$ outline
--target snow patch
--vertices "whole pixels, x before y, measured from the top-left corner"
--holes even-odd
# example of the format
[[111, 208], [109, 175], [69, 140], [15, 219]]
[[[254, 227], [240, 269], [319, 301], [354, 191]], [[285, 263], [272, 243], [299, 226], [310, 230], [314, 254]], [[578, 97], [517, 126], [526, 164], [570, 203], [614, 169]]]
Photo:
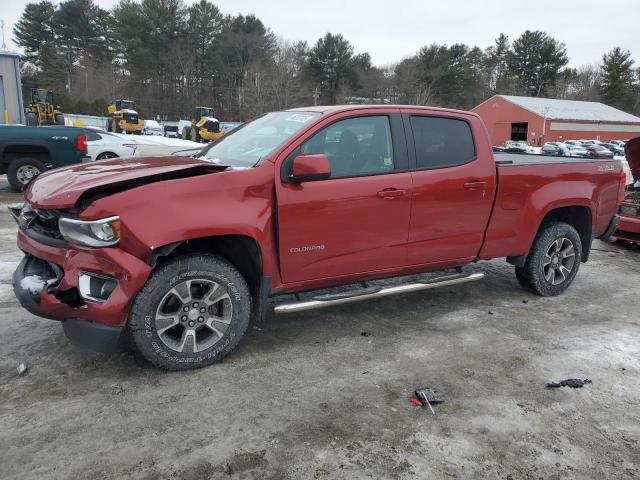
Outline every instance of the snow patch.
[[20, 282], [21, 289], [28, 290], [31, 295], [36, 295], [42, 291], [46, 283], [39, 275], [33, 275], [24, 277]]

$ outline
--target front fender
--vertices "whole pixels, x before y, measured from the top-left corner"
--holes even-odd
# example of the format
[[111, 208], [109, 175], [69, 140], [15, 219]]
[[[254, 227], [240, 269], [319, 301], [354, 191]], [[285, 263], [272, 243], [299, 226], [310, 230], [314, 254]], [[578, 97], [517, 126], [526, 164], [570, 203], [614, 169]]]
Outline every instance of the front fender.
[[175, 243], [199, 238], [226, 235], [241, 235], [254, 239], [262, 250], [264, 274], [272, 274], [276, 268], [274, 261], [276, 257], [273, 186], [273, 164], [266, 162], [257, 167], [241, 170], [230, 170], [184, 178], [160, 181], [121, 192], [96, 200], [81, 213], [81, 218], [94, 219], [114, 215], [120, 216], [122, 222], [120, 247], [148, 263], [152, 262], [153, 252], [159, 248]]

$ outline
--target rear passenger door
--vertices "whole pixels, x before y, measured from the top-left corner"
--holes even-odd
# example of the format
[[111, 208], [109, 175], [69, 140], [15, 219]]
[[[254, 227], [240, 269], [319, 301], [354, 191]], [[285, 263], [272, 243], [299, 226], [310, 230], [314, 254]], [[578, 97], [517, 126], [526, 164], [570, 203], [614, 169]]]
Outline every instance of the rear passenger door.
[[484, 140], [486, 134], [478, 121], [473, 122], [462, 115], [428, 114], [424, 111], [417, 110], [406, 112], [403, 116], [408, 139], [410, 162], [412, 171], [411, 208], [408, 248], [408, 265], [440, 263], [444, 266], [469, 261], [476, 257], [481, 247], [492, 207], [495, 190], [495, 165], [486, 141], [477, 149], [475, 138]]
[[[401, 115], [382, 112], [335, 118], [307, 136], [286, 157], [282, 164], [280, 181], [276, 183], [278, 206], [278, 232], [281, 273], [285, 283], [316, 281], [326, 278], [343, 277], [368, 272], [402, 268], [406, 265], [406, 244], [409, 226], [411, 174], [408, 170], [407, 151]], [[331, 165], [331, 178], [299, 183], [288, 182], [293, 158], [299, 154], [327, 154]]]

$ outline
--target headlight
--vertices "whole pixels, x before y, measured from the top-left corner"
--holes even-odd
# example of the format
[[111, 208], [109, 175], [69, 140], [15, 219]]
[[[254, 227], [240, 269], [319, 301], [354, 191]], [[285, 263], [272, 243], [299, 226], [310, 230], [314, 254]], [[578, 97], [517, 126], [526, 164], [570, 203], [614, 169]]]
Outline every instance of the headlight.
[[59, 220], [59, 226], [60, 232], [65, 239], [70, 242], [93, 247], [103, 247], [114, 246], [119, 242], [120, 236], [120, 229], [121, 223], [119, 217], [115, 216], [93, 221], [85, 221], [63, 216]]

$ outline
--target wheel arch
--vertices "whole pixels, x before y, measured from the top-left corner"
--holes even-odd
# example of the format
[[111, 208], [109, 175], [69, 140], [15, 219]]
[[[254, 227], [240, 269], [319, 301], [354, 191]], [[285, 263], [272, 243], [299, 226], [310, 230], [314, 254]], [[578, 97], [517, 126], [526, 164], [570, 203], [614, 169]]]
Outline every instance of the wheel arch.
[[522, 267], [525, 263], [533, 245], [533, 243], [540, 230], [554, 223], [563, 222], [568, 224], [575, 228], [579, 235], [582, 243], [581, 261], [584, 262], [588, 261], [591, 249], [591, 245], [593, 236], [592, 229], [593, 216], [590, 207], [583, 205], [568, 205], [552, 208], [547, 211], [540, 222], [526, 254], [522, 255], [506, 257], [508, 262], [518, 267]]
[[248, 284], [251, 294], [256, 294], [261, 289], [263, 274], [263, 255], [258, 241], [250, 236], [238, 234], [225, 234], [212, 236], [200, 237], [172, 243], [154, 249], [151, 263], [154, 268], [178, 255], [193, 253], [209, 253], [217, 255], [226, 260], [238, 270]]

